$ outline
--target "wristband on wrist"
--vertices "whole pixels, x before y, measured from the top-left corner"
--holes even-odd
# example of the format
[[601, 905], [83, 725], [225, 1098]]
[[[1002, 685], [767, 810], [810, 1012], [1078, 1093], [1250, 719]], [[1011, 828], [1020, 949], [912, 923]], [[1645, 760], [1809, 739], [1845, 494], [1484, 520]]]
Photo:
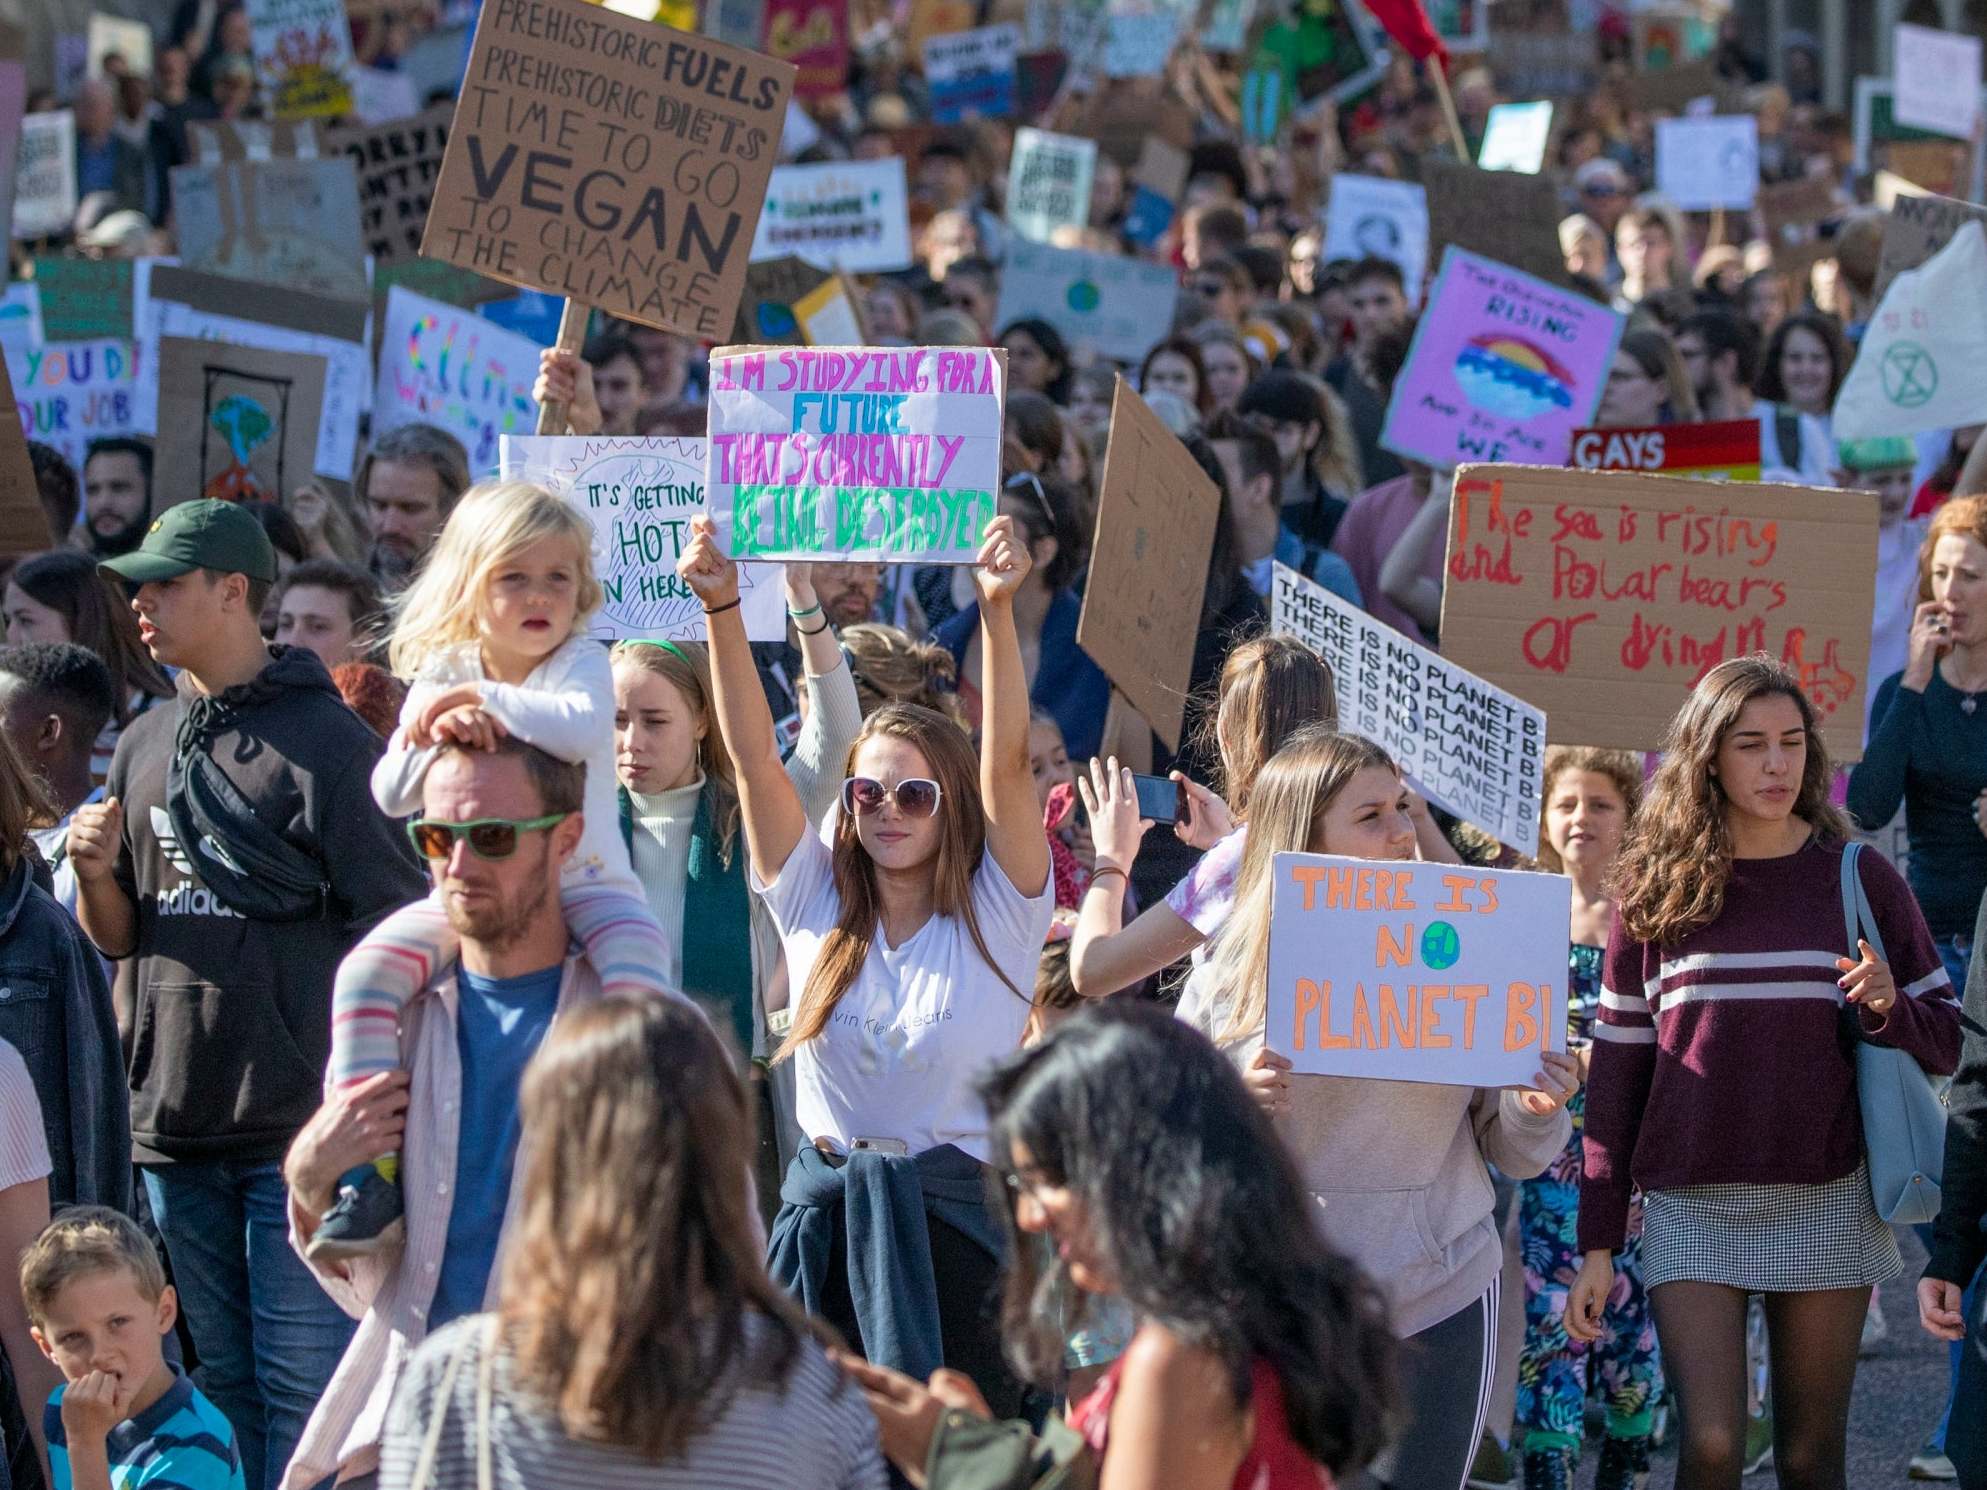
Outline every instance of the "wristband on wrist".
[[1091, 883], [1093, 887], [1104, 875], [1115, 874], [1128, 881], [1128, 874], [1124, 869], [1112, 864], [1099, 864], [1092, 870]]
[[813, 628], [796, 627], [796, 631], [802, 636], [809, 636], [819, 634], [829, 629], [829, 624], [824, 618], [820, 625]]
[[791, 619], [798, 621], [822, 612], [822, 606], [818, 603], [797, 612], [789, 607], [788, 614]]
[[704, 611], [705, 616], [714, 616], [738, 608], [742, 603], [742, 596], [726, 604], [713, 608], [705, 606]]

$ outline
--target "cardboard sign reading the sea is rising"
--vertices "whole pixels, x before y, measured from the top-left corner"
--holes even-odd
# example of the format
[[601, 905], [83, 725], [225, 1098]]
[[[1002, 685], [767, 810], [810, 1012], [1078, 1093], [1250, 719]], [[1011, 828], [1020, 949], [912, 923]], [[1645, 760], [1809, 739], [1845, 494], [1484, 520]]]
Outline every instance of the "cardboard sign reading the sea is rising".
[[1447, 252], [1389, 404], [1381, 444], [1400, 455], [1442, 469], [1483, 460], [1559, 465], [1566, 460], [1573, 430], [1591, 423], [1624, 324], [1621, 316], [1585, 297], [1454, 247]]
[[[606, 599], [591, 619], [590, 634], [602, 640], [644, 639], [705, 640], [703, 605], [676, 574], [676, 562], [691, 537], [691, 518], [709, 513], [705, 484], [707, 441], [693, 438], [540, 437], [507, 435], [501, 441], [501, 476], [536, 481], [563, 496], [593, 526], [593, 565]], [[750, 640], [778, 641], [786, 635], [782, 572], [769, 564], [740, 566], [741, 611]]]
[[1440, 631], [1444, 656], [1546, 711], [1555, 743], [1649, 750], [1659, 748], [1668, 724], [1696, 681], [1723, 660], [1764, 650], [1792, 668], [1815, 707], [1832, 757], [1849, 762], [1861, 756], [1876, 565], [1877, 506], [1873, 494], [1770, 484], [1711, 485], [1681, 477], [1488, 465], [1463, 467], [1454, 478]]
[[1527, 855], [1537, 851], [1547, 717], [1534, 706], [1473, 675], [1286, 566], [1277, 563], [1273, 572], [1272, 623], [1275, 632], [1295, 637], [1325, 660], [1334, 676], [1339, 729], [1366, 736], [1387, 749], [1425, 797]]
[[1489, 1088], [1532, 1085], [1545, 1051], [1564, 1051], [1566, 1030], [1565, 948], [1570, 936], [1571, 881], [1561, 876], [1414, 862], [1371, 862], [1334, 856], [1286, 853], [1275, 855], [1265, 1028], [1266, 1045], [1289, 1057], [1296, 1072]]
[[560, 294], [644, 324], [705, 340], [729, 335], [793, 84], [794, 68], [760, 55], [571, 0], [491, 0], [482, 8], [421, 252], [513, 284]]
[[1670, 475], [1758, 482], [1761, 469], [1761, 428], [1757, 419], [1738, 420], [1644, 428], [1582, 429], [1574, 434], [1570, 465], [1585, 470], [1662, 472]]
[[971, 563], [997, 510], [1005, 387], [1004, 352], [980, 348], [730, 348], [711, 354], [708, 491], [731, 555], [740, 560], [790, 559], [914, 563]]

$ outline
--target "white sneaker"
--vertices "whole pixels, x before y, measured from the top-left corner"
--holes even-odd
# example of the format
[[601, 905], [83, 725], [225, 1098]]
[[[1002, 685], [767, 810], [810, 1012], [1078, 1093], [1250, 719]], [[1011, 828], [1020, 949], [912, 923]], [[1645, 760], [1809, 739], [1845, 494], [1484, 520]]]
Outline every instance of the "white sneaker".
[[1873, 1288], [1862, 1328], [1858, 1356], [1869, 1356], [1888, 1336], [1888, 1325], [1881, 1308], [1878, 1291]]

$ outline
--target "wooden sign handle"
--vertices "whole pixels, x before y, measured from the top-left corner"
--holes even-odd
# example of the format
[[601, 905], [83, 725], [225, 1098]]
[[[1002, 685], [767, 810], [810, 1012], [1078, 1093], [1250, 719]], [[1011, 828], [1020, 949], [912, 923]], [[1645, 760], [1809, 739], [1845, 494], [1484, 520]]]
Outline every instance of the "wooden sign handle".
[[[568, 297], [562, 312], [556, 344], [556, 349], [577, 354], [581, 351], [592, 307]], [[568, 431], [568, 407], [562, 402], [548, 401], [541, 405], [536, 431], [538, 435], [565, 435]]]

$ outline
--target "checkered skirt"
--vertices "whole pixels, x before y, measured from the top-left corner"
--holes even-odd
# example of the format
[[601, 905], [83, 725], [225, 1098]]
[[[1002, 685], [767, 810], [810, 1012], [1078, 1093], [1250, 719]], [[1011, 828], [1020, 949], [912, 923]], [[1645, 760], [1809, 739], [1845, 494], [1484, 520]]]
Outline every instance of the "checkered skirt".
[[1648, 1287], [1676, 1281], [1702, 1281], [1758, 1292], [1789, 1292], [1872, 1286], [1896, 1277], [1904, 1268], [1895, 1236], [1875, 1211], [1866, 1167], [1861, 1163], [1849, 1176], [1822, 1184], [1718, 1185], [1649, 1192], [1645, 1196], [1642, 1265]]

